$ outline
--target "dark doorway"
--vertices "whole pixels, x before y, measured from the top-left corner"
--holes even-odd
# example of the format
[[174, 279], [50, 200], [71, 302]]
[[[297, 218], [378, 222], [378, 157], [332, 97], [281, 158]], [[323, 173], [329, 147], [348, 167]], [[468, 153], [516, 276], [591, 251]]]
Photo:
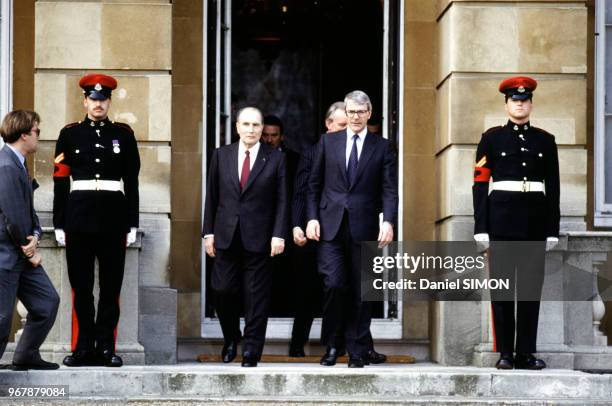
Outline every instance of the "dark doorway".
[[[237, 140], [234, 125], [236, 111], [249, 104], [259, 107], [264, 113], [278, 116], [284, 123], [286, 147], [298, 152], [315, 142], [324, 130], [324, 116], [329, 105], [344, 98], [345, 94], [356, 89], [363, 90], [370, 96], [373, 106], [372, 120], [382, 124], [388, 137], [397, 140], [398, 88], [398, 68], [399, 2], [389, 1], [388, 10], [390, 34], [387, 38], [388, 64], [384, 65], [384, 0], [209, 0], [207, 8], [207, 80], [206, 91], [207, 117], [206, 121], [207, 155], [211, 155], [215, 147]], [[295, 308], [293, 295], [300, 285], [296, 279], [293, 264], [286, 258], [284, 263], [277, 264], [274, 277], [272, 317], [293, 317]], [[398, 316], [396, 302], [390, 302], [383, 312], [384, 303], [374, 303], [374, 317], [381, 318]], [[214, 317], [210, 284], [206, 282], [206, 317]], [[383, 121], [383, 96], [387, 103], [386, 116]], [[212, 261], [206, 260], [206, 269], [211, 269]], [[387, 90], [382, 89], [386, 79]]]
[[232, 26], [231, 97], [233, 113], [244, 105], [257, 105], [267, 114], [277, 115], [284, 121], [287, 146], [298, 151], [314, 142], [323, 131], [324, 114], [330, 104], [343, 98], [351, 90], [360, 89], [368, 93], [372, 100], [375, 114], [379, 115], [382, 107], [383, 59], [383, 6], [381, 0], [234, 0], [232, 8]]

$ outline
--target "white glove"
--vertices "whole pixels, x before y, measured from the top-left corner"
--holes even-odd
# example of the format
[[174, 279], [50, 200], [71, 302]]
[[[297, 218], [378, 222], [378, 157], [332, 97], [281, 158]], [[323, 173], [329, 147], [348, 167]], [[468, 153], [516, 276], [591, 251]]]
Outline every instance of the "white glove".
[[129, 233], [127, 234], [126, 245], [127, 246], [129, 246], [135, 243], [136, 242], [137, 232], [137, 228], [131, 228]]
[[474, 239], [477, 243], [477, 247], [479, 252], [486, 251], [489, 247], [489, 237], [488, 233], [480, 233], [474, 235]]
[[66, 244], [66, 242], [65, 233], [63, 229], [56, 229], [54, 230], [55, 236], [56, 241], [58, 245], [59, 246], [65, 246]]
[[556, 237], [547, 237], [546, 242], [546, 251], [550, 251], [551, 250], [558, 245], [559, 241], [560, 240]]

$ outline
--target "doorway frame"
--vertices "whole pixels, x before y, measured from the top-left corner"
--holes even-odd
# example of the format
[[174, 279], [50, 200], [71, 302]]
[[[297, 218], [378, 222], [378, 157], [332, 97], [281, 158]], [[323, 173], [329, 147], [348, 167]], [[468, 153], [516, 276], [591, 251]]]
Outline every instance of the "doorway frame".
[[[206, 197], [207, 152], [209, 144], [213, 144], [207, 132], [209, 120], [215, 120], [214, 148], [218, 148], [220, 144], [219, 128], [222, 123], [227, 130], [225, 136], [227, 144], [231, 138], [231, 117], [228, 113], [223, 119], [217, 114], [213, 117], [209, 117], [207, 104], [209, 93], [207, 89], [209, 69], [214, 69], [216, 79], [215, 94], [219, 95], [221, 91], [220, 75], [225, 74], [224, 89], [226, 100], [222, 100], [217, 96], [215, 100], [215, 110], [229, 112], [231, 93], [231, 10], [232, 0], [215, 0], [217, 17], [215, 37], [215, 67], [209, 67], [208, 62], [209, 53], [207, 37], [203, 41], [203, 135], [200, 144], [202, 148], [202, 219]], [[398, 182], [399, 201], [398, 210], [397, 240], [402, 241], [404, 233], [403, 226], [403, 180], [403, 157], [404, 91], [404, 0], [399, 0], [397, 30], [397, 87], [396, 92], [398, 112], [397, 116]], [[389, 55], [390, 15], [389, 2], [394, 0], [385, 0], [383, 12], [383, 75], [382, 109], [383, 137], [389, 138], [389, 126], [386, 120], [390, 117], [389, 106], [389, 79], [390, 64]], [[385, 319], [372, 319], [371, 330], [374, 339], [396, 340], [403, 338], [403, 303], [400, 295], [397, 301], [397, 317]], [[206, 316], [206, 258], [201, 259], [201, 279], [200, 334], [203, 339], [222, 339], [223, 335], [217, 318]], [[287, 340], [291, 338], [293, 319], [269, 317], [266, 339]], [[321, 318], [315, 318], [310, 333], [310, 339], [319, 339], [321, 330]], [[208, 6], [203, 8], [203, 34], [205, 38], [210, 32]], [[224, 41], [230, 44], [223, 53], [217, 52]], [[384, 307], [386, 315], [388, 307], [387, 300]], [[239, 324], [244, 328], [244, 318]]]
[[[13, 0], [4, 0], [0, 2], [0, 93], [0, 120], [12, 109], [12, 92], [13, 88], [12, 77], [13, 61], [12, 63], [13, 47]], [[0, 147], [3, 143], [0, 138]]]

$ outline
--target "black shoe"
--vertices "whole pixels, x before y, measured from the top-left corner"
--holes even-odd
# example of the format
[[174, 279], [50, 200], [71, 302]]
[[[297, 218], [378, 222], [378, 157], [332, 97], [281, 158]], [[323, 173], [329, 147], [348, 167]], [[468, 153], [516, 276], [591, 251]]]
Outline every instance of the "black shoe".
[[258, 358], [248, 351], [244, 351], [241, 366], [244, 367], [256, 367], [258, 363]]
[[515, 368], [517, 369], [536, 370], [540, 370], [546, 368], [546, 363], [542, 360], [537, 358], [531, 354], [527, 353], [528, 354], [517, 354], [515, 362]]
[[225, 363], [230, 363], [237, 357], [238, 342], [231, 342], [229, 343], [224, 344], [221, 355], [222, 357], [222, 361]]
[[305, 353], [303, 347], [297, 347], [290, 346], [288, 355], [290, 356], [288, 357], [305, 357]]
[[102, 361], [104, 366], [109, 367], [121, 367], [123, 364], [122, 358], [114, 353], [115, 352], [109, 349], [108, 350], [104, 350], [101, 355]]
[[373, 364], [381, 364], [385, 362], [386, 362], [387, 358], [385, 354], [383, 354], [379, 353], [372, 349], [372, 350], [367, 351], [367, 352], [364, 358], [364, 361], [366, 365]]
[[39, 370], [55, 370], [59, 368], [59, 365], [55, 363], [49, 362], [39, 359], [40, 360], [33, 361], [26, 363], [17, 363], [13, 362], [12, 367], [13, 371]]
[[497, 362], [495, 366], [498, 369], [508, 370], [513, 369], [514, 365], [514, 361], [512, 353], [500, 353], [500, 358]]
[[89, 350], [76, 350], [71, 355], [64, 357], [63, 364], [69, 367], [94, 366], [99, 366], [103, 364], [101, 362], [98, 358], [94, 352]]
[[332, 347], [328, 347], [325, 354], [323, 356], [320, 361], [320, 365], [327, 366], [332, 366], [336, 364], [338, 356], [338, 352], [336, 348]]
[[365, 361], [363, 357], [357, 356], [353, 356], [349, 354], [348, 367], [351, 368], [363, 368], [365, 365]]

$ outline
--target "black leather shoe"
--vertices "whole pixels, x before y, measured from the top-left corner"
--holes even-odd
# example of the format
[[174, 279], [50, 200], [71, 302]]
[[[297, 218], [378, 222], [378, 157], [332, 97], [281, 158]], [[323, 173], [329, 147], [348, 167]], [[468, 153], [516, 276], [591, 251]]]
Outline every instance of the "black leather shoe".
[[244, 351], [241, 366], [244, 367], [256, 367], [258, 363], [258, 358], [250, 353], [249, 351]]
[[537, 358], [531, 354], [517, 354], [515, 361], [515, 368], [517, 369], [536, 370], [540, 370], [546, 368], [546, 363], [542, 360]]
[[373, 364], [381, 364], [385, 362], [386, 362], [387, 358], [385, 354], [383, 354], [379, 353], [372, 349], [372, 350], [367, 351], [367, 352], [364, 358], [364, 361], [366, 365]]
[[13, 362], [12, 367], [13, 371], [39, 370], [55, 370], [59, 368], [59, 364], [48, 362], [41, 359], [36, 361], [32, 361], [28, 363], [17, 363]]
[[230, 363], [235, 359], [237, 355], [238, 343], [236, 342], [232, 342], [224, 344], [221, 355], [222, 357], [222, 361], [225, 363]]
[[102, 365], [101, 361], [98, 358], [94, 352], [89, 350], [76, 350], [71, 355], [64, 357], [63, 364], [69, 367], [94, 366], [98, 366]]
[[289, 350], [289, 354], [288, 352], [289, 357], [305, 357], [305, 353], [303, 347], [290, 347]]
[[363, 357], [357, 356], [353, 356], [349, 354], [348, 367], [351, 368], [363, 368], [365, 365], [365, 361]]
[[336, 364], [338, 356], [338, 352], [336, 348], [332, 347], [328, 347], [325, 354], [323, 356], [320, 361], [320, 365], [327, 366], [332, 366]]
[[509, 370], [514, 368], [514, 362], [512, 353], [500, 353], [500, 358], [497, 362], [495, 366], [498, 369]]
[[122, 358], [114, 353], [112, 350], [104, 350], [101, 355], [103, 362], [104, 366], [109, 367], [121, 367], [123, 364]]

